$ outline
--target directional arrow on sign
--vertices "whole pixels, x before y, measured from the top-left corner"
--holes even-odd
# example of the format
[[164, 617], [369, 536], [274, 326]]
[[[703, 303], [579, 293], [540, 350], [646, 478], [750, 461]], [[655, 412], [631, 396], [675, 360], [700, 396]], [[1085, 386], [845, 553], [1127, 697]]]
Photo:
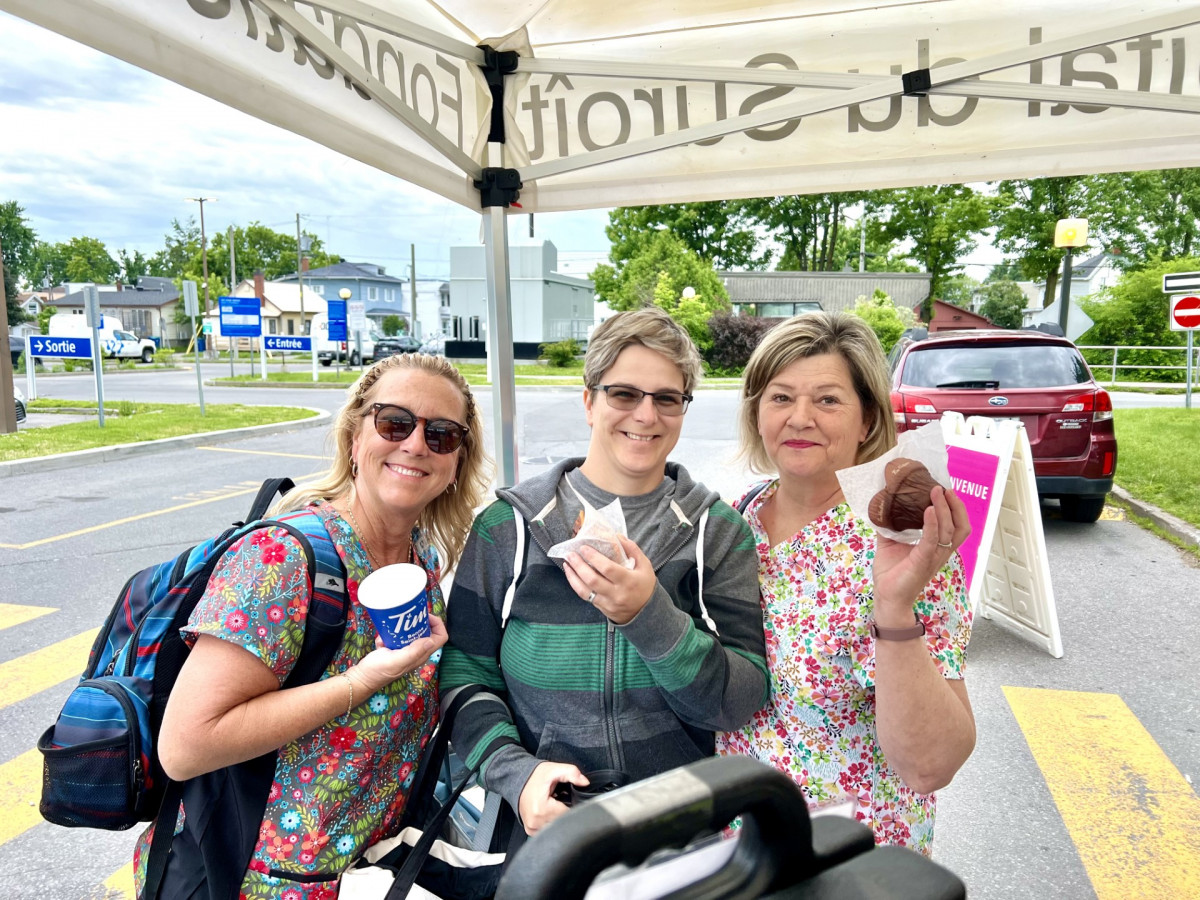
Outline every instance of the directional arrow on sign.
[[1192, 294], [1175, 295], [1171, 299], [1171, 330], [1188, 331], [1200, 328], [1200, 296]]

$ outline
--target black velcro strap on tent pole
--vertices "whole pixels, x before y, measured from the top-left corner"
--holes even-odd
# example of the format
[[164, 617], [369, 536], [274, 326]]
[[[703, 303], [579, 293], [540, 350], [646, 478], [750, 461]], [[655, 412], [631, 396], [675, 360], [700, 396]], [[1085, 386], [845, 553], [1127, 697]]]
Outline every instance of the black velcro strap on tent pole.
[[518, 55], [515, 51], [498, 51], [487, 45], [479, 45], [484, 54], [484, 60], [481, 69], [490, 90], [492, 101], [488, 143], [505, 143], [505, 128], [503, 115], [504, 107], [504, 76], [517, 71]]
[[930, 68], [924, 68], [902, 74], [903, 93], [907, 96], [925, 96], [932, 86]]

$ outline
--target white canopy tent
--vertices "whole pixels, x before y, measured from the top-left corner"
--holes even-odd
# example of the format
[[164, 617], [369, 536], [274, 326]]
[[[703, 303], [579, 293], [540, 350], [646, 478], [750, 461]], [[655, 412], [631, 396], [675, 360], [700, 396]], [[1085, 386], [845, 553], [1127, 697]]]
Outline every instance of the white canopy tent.
[[1062, 0], [881, 0], [869, 6], [847, 0], [768, 0], [754, 5], [718, 0], [616, 4], [583, 0], [0, 0], [4, 9], [483, 212], [489, 255], [489, 355], [493, 362], [495, 439], [501, 484], [517, 480], [505, 210], [533, 212], [1193, 165], [1200, 135], [1200, 4], [1165, 0], [1104, 4]]

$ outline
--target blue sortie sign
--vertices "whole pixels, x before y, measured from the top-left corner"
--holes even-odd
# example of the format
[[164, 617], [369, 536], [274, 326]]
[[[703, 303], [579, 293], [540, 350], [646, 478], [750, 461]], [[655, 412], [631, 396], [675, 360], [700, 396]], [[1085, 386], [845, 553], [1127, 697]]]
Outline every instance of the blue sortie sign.
[[261, 312], [259, 301], [256, 297], [243, 298], [242, 297], [219, 297], [220, 326], [222, 335], [228, 337], [257, 337], [261, 335]]
[[263, 346], [266, 351], [290, 351], [307, 352], [311, 350], [311, 338], [306, 336], [263, 336]]
[[91, 338], [42, 335], [29, 336], [29, 357], [75, 358], [92, 358], [92, 345]]

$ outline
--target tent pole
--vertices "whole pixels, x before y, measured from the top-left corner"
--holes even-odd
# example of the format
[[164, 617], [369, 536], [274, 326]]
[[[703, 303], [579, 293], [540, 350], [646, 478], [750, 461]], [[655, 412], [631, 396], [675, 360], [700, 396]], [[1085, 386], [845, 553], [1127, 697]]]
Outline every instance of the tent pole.
[[[488, 313], [486, 346], [492, 380], [494, 453], [497, 469], [497, 487], [514, 486], [518, 480], [515, 433], [515, 377], [511, 312], [506, 203], [498, 202], [484, 207], [484, 224]], [[501, 144], [488, 144], [489, 162], [499, 162]]]

